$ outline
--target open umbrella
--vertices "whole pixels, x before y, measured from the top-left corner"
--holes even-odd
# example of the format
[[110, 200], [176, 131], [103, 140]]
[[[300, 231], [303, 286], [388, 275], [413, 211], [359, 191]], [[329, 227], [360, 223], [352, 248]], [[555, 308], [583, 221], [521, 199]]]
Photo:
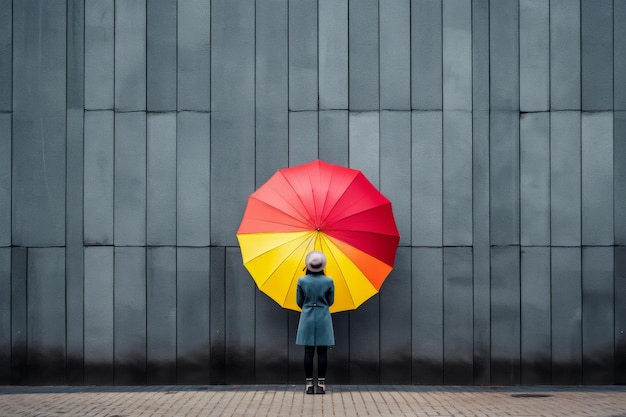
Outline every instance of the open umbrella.
[[243, 263], [254, 279], [259, 289], [285, 308], [299, 311], [296, 301], [297, 279], [305, 273], [305, 255], [313, 249], [325, 252], [327, 259], [326, 274], [335, 280], [335, 303], [331, 308], [331, 313], [354, 309], [377, 293], [393, 267], [399, 239], [390, 201], [379, 192], [360, 171], [316, 160], [305, 164], [279, 170], [264, 184], [250, 196], [237, 235], [242, 253]]

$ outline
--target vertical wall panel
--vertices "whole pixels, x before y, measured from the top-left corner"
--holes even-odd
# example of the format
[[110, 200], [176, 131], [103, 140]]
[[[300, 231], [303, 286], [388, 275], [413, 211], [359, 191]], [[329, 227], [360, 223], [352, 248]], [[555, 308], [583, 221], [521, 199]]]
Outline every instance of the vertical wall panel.
[[288, 0], [275, 0], [256, 3], [256, 36], [255, 105], [256, 118], [255, 122], [256, 162], [256, 184], [257, 188], [273, 175], [278, 168], [288, 166], [288, 129], [289, 125], [288, 114], [288, 79], [289, 75], [288, 50]]
[[319, 118], [318, 122], [319, 134], [319, 158], [325, 161], [336, 164], [346, 166], [348, 165], [349, 123], [349, 118], [348, 111], [342, 110], [331, 110], [327, 111], [319, 111]]
[[551, 268], [552, 280], [551, 285], [552, 307], [552, 384], [582, 384], [582, 336], [581, 263], [581, 248], [565, 248], [553, 247], [551, 255]]
[[520, 0], [519, 8], [520, 52], [520, 111], [545, 111], [549, 109], [550, 82], [549, 77], [550, 71], [549, 67], [550, 41], [549, 29], [550, 17], [550, 2], [539, 0]]
[[520, 118], [520, 240], [522, 245], [549, 245], [550, 239], [550, 124], [549, 113], [523, 113]]
[[11, 246], [11, 200], [10, 196], [12, 195], [11, 184], [12, 177], [11, 172], [12, 167], [11, 160], [12, 151], [11, 134], [12, 129], [11, 114], [7, 113], [0, 113], [0, 196], [3, 196], [0, 199], [0, 247]]
[[11, 320], [11, 333], [10, 337], [11, 343], [11, 383], [14, 384], [22, 385], [27, 383], [27, 291], [27, 249], [20, 247], [12, 247], [11, 252], [11, 310], [10, 314]]
[[177, 27], [177, 90], [178, 110], [187, 110], [206, 111], [210, 110], [211, 90], [210, 82], [211, 78], [211, 3], [203, 0], [178, 0], [177, 13], [178, 20]]
[[85, 55], [84, 59], [85, 75], [85, 109], [114, 109], [114, 82], [114, 36], [115, 30], [114, 25], [115, 13], [114, 0], [85, 0]]
[[317, 0], [290, 0], [288, 9], [289, 15], [289, 55], [289, 109], [297, 111], [306, 110], [316, 110], [318, 105], [318, 62], [317, 45], [318, 31]]
[[413, 110], [442, 110], [442, 90], [443, 86], [442, 75], [442, 61], [443, 57], [442, 46], [442, 7], [440, 2], [427, 0], [411, 0], [411, 97]]
[[177, 168], [176, 151], [177, 147], [176, 136], [176, 113], [166, 113], [162, 114], [147, 114], [147, 180], [147, 207], [146, 244], [151, 245], [176, 245], [176, 213], [177, 197], [176, 180]]
[[472, 102], [474, 113], [478, 111], [489, 111], [490, 88], [489, 83], [490, 47], [489, 43], [490, 39], [489, 24], [489, 0], [474, 0], [472, 3]]
[[[254, 83], [255, 41], [254, 20], [255, 2], [251, 0], [218, 0], [211, 3], [212, 22], [211, 61], [211, 197], [211, 245], [236, 245], [236, 231], [246, 205], [247, 197], [254, 189], [254, 145], [255, 126], [254, 121]], [[236, 175], [224, 175], [230, 173]]]
[[626, 165], [622, 161], [626, 161], [626, 112], [614, 112], [613, 150], [613, 161], [614, 201], [614, 213], [616, 214], [614, 219], [615, 235], [615, 244], [622, 245], [626, 245], [626, 216], [620, 215], [620, 213], [626, 213]]
[[83, 214], [84, 188], [84, 67], [84, 0], [69, 0], [67, 6], [67, 22], [68, 26], [67, 43], [67, 99], [66, 182], [66, 301], [67, 344], [66, 349], [67, 359], [66, 384], [83, 384], [84, 328], [83, 316], [84, 296], [83, 282], [84, 272], [84, 218]]
[[[288, 108], [293, 105], [317, 106], [317, 85], [312, 82], [316, 76], [317, 57], [312, 55], [316, 34], [316, 11], [311, 8], [312, 2], [303, 4], [286, 0], [275, 0], [256, 3], [256, 69], [255, 80], [256, 96], [255, 100], [256, 118], [256, 153], [255, 188], [261, 185], [275, 173], [277, 169], [288, 166], [291, 159], [289, 152], [292, 148], [289, 141], [294, 139], [300, 143], [306, 143], [305, 149], [309, 150], [317, 141], [317, 114], [312, 112], [289, 113]], [[271, 383], [284, 383], [288, 381], [289, 354], [288, 325], [288, 314], [266, 295], [256, 290], [255, 312], [255, 373]], [[305, 97], [291, 96], [291, 76], [306, 84], [293, 86]], [[317, 153], [316, 149], [312, 152], [308, 152], [302, 157], [314, 159]], [[296, 48], [296, 55], [291, 57], [292, 46]], [[296, 35], [292, 40], [290, 32]], [[296, 131], [292, 137], [292, 127]], [[224, 300], [216, 300], [221, 305]], [[291, 15], [297, 20], [292, 22]]]
[[122, 111], [146, 110], [146, 0], [115, 0], [115, 109]]
[[550, 255], [550, 247], [523, 247], [521, 253], [521, 384], [551, 384], [551, 322]]
[[[349, 320], [350, 312], [333, 315], [333, 325], [335, 333], [335, 338], [336, 346], [329, 348], [328, 352], [331, 356], [332, 365], [330, 365], [327, 374], [328, 380], [338, 381], [343, 380], [347, 385], [350, 381], [349, 330]], [[288, 313], [288, 341], [290, 342], [288, 346], [288, 362], [289, 382], [293, 384], [301, 384], [304, 376], [305, 378], [303, 363], [304, 347], [295, 344], [300, 314], [294, 311]], [[338, 322], [337, 318], [338, 316], [342, 318]], [[314, 372], [316, 365], [314, 361]]]
[[65, 245], [65, 170], [66, 96], [66, 1], [49, 1], [19, 2], [14, 4], [13, 13], [13, 173], [12, 182], [13, 224], [13, 245]]
[[449, 246], [472, 245], [472, 136], [467, 133], [472, 131], [472, 114], [464, 111], [443, 111], [443, 244]]
[[400, 234], [400, 245], [410, 245], [411, 239], [411, 196], [409, 192], [411, 185], [411, 112], [391, 112], [383, 111], [380, 117], [380, 128], [381, 132], [380, 145], [381, 171], [380, 190], [392, 203], [395, 220]]
[[401, 110], [410, 110], [411, 106], [410, 87], [411, 72], [410, 63], [411, 34], [410, 13], [410, 0], [397, 0], [393, 1], [383, 1], [379, 3], [380, 23], [379, 33], [380, 51], [380, 109]]
[[515, 246], [505, 246], [503, 247], [493, 247], [491, 255], [492, 272], [491, 301], [491, 335], [492, 339], [491, 348], [491, 379], [493, 384], [515, 385], [520, 383], [520, 359], [521, 355], [520, 346], [521, 335], [520, 276], [520, 248]]
[[412, 248], [412, 313], [411, 317], [412, 329], [413, 384], [438, 385], [443, 384], [444, 364], [443, 313], [444, 309], [443, 278], [443, 250], [439, 248]]
[[460, 0], [444, 0], [442, 9], [443, 69], [443, 110], [472, 110], [472, 15], [471, 2]]
[[381, 343], [379, 336], [381, 330], [380, 309], [380, 297], [376, 295], [364, 303], [355, 311], [350, 313], [349, 324], [349, 336], [350, 346], [349, 354], [350, 362], [349, 366], [350, 378], [350, 383], [355, 384], [376, 384], [380, 383], [381, 363], [380, 353]]
[[146, 384], [176, 384], [176, 352], [177, 348], [176, 329], [177, 318], [176, 281], [177, 260], [175, 247], [154, 247], [147, 249], [146, 264], [146, 357], [147, 364], [146, 369]]
[[89, 111], [85, 113], [84, 140], [84, 239], [85, 245], [109, 245], [113, 243], [114, 185], [114, 115], [112, 111]]
[[380, 112], [365, 112], [361, 113], [349, 113], [349, 166], [362, 171], [375, 187], [379, 187], [380, 135]]
[[581, 134], [581, 116], [579, 112], [552, 112], [551, 118], [550, 154], [551, 182], [550, 188], [551, 194], [551, 222], [551, 244], [557, 246], [575, 246], [581, 244], [581, 182], [580, 178], [581, 172], [580, 160]]
[[147, 101], [147, 111], [159, 111], [176, 110], [177, 86], [177, 0], [152, 0], [146, 3], [147, 25], [146, 63], [147, 67], [146, 79]]
[[253, 280], [241, 262], [241, 253], [239, 248], [226, 248], [225, 275], [225, 318], [226, 340], [226, 367], [228, 371], [226, 375], [226, 383], [235, 384], [255, 380], [254, 371], [254, 342], [255, 338], [254, 323], [255, 300], [256, 287]]
[[614, 296], [614, 247], [583, 247], [582, 252], [582, 378], [584, 384], [599, 385], [614, 383], [614, 327], [615, 321]]
[[288, 383], [289, 369], [289, 346], [294, 344], [294, 340], [290, 340], [288, 331], [289, 319], [288, 312], [281, 308], [276, 302], [260, 291], [255, 291], [255, 307], [254, 314], [255, 318], [254, 335], [254, 372], [259, 381], [266, 383], [283, 384]]
[[177, 253], [177, 277], [176, 281], [177, 307], [176, 321], [177, 331], [177, 383], [182, 384], [205, 384], [209, 382], [211, 350], [210, 340], [211, 328], [210, 315], [211, 307], [210, 288], [211, 282], [209, 273], [210, 269], [210, 254], [208, 248], [185, 248], [179, 247]]
[[51, 384], [61, 384], [65, 382], [66, 360], [66, 334], [65, 311], [66, 306], [65, 291], [65, 248], [30, 248], [28, 253], [27, 315], [28, 343], [27, 355], [28, 367], [28, 383]]
[[319, 45], [318, 49], [319, 69], [319, 109], [348, 109], [348, 0], [318, 0], [318, 39]]
[[[329, 367], [327, 373], [327, 380], [337, 384], [351, 384], [350, 373], [350, 312], [337, 313], [332, 315], [333, 325], [336, 345], [329, 349]], [[304, 349], [300, 346], [296, 347], [295, 343], [292, 348], [297, 353], [292, 358], [292, 368], [290, 368], [290, 379], [300, 384], [305, 373], [302, 364]], [[299, 317], [296, 313], [290, 313], [290, 319], [293, 324], [290, 328], [290, 341], [294, 343], [297, 329], [297, 321]]]
[[473, 248], [474, 304], [474, 359], [475, 383], [484, 385], [490, 383], [490, 298], [490, 242], [489, 187], [489, 114], [482, 111], [474, 114], [473, 125], [473, 147], [472, 196], [473, 200], [472, 207], [473, 216], [472, 223]]
[[483, 385], [490, 384], [490, 284], [489, 175], [489, 27], [489, 0], [473, 0], [472, 5], [472, 85], [473, 117], [472, 126], [473, 166], [472, 176], [473, 220], [473, 233], [474, 319], [474, 383]]
[[13, 31], [12, 0], [1, 0], [0, 3], [0, 112], [12, 110], [12, 57], [13, 41], [12, 37]]
[[0, 305], [4, 307], [0, 311], [0, 384], [7, 385], [11, 384], [11, 303], [11, 249], [2, 247], [0, 250]]
[[412, 188], [411, 192], [412, 198], [412, 245], [417, 246], [442, 246], [442, 238], [443, 226], [442, 222], [443, 210], [443, 180], [442, 175], [443, 151], [442, 112], [412, 112]]
[[134, 385], [146, 383], [146, 330], [146, 247], [116, 247], [114, 253], [114, 357], [115, 385]]
[[349, 69], [349, 108], [354, 111], [377, 110], [379, 106], [379, 39], [378, 35], [379, 21], [379, 0], [364, 0], [357, 2], [349, 2], [349, 45], [348, 49]]
[[614, 243], [613, 200], [613, 113], [582, 113], [582, 159], [582, 245], [610, 245]]
[[176, 209], [177, 223], [177, 244], [183, 246], [208, 246], [210, 242], [210, 166], [211, 145], [210, 138], [210, 117], [207, 113], [185, 112], [179, 112], [177, 118], [177, 136], [176, 140], [177, 150], [177, 176], [177, 205]]
[[614, 300], [615, 316], [615, 326], [614, 328], [615, 352], [614, 364], [615, 374], [614, 384], [626, 384], [626, 248], [622, 246], [616, 246], [614, 250], [615, 271], [614, 272], [614, 286], [615, 296]]
[[580, 25], [581, 11], [579, 0], [550, 0], [550, 105], [552, 110], [577, 110], [581, 108], [581, 40], [581, 29]]
[[211, 383], [218, 384], [226, 384], [226, 360], [225, 301], [225, 255], [226, 249], [223, 247], [213, 247], [208, 250], [210, 250], [210, 267], [209, 271], [210, 275], [209, 292], [209, 323], [210, 333], [209, 370]]
[[626, 110], [626, 3], [622, 1], [613, 1], [613, 58], [614, 68], [613, 77], [614, 99], [614, 110]]
[[495, 245], [519, 244], [519, 191], [520, 187], [519, 176], [519, 116], [517, 112], [503, 112], [501, 113], [492, 113], [490, 117], [490, 208], [491, 216], [490, 221], [491, 243]]
[[613, 109], [613, 0], [581, 0], [581, 19], [580, 23], [581, 31], [581, 50], [582, 110], [608, 110]]
[[412, 342], [411, 337], [411, 321], [405, 318], [411, 317], [411, 300], [412, 292], [411, 271], [412, 263], [411, 248], [403, 247], [398, 250], [394, 269], [385, 281], [380, 292], [380, 359], [381, 363], [380, 372], [380, 384], [411, 384], [412, 380], [411, 351]]
[[443, 249], [443, 297], [444, 301], [443, 312], [444, 379], [444, 383], [455, 385], [464, 384], [471, 385], [474, 379], [473, 364], [473, 325], [472, 321], [473, 303], [472, 249], [468, 247], [452, 247]]
[[317, 112], [311, 111], [303, 111], [299, 112], [289, 112], [289, 165], [292, 166], [302, 164], [313, 160], [318, 159], [318, 116]]
[[85, 361], [84, 366], [85, 370], [84, 381], [85, 385], [114, 385], [114, 302], [113, 298], [114, 290], [114, 256], [112, 247], [86, 247], [85, 252], [85, 263], [84, 300], [85, 304], [84, 317], [85, 330], [84, 335]]
[[493, 111], [507, 110], [519, 110], [519, 0], [501, 0], [490, 3], [490, 104]]
[[119, 245], [144, 245], [146, 240], [146, 115], [143, 111], [142, 112], [116, 113], [115, 118], [115, 150], [114, 173], [114, 244]]

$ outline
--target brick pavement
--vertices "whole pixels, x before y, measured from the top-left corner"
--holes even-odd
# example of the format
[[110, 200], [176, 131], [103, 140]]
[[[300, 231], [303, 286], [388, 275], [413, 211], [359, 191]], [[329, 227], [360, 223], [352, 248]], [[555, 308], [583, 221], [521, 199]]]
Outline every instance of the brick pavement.
[[327, 395], [304, 395], [303, 386], [283, 385], [257, 385], [253, 386], [159, 386], [137, 387], [30, 387], [0, 386], [0, 417], [187, 417], [204, 416], [266, 416], [279, 417], [322, 416], [345, 417], [351, 416], [482, 417], [626, 417], [626, 386], [588, 387], [451, 387], [411, 386], [330, 386]]

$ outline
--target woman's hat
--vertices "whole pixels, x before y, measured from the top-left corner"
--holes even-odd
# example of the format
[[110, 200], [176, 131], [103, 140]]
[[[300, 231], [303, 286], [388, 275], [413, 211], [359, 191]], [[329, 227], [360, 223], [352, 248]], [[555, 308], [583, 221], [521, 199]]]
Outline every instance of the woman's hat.
[[308, 270], [312, 272], [322, 272], [326, 265], [326, 256], [322, 252], [318, 251], [313, 251], [308, 253], [305, 259], [305, 263]]

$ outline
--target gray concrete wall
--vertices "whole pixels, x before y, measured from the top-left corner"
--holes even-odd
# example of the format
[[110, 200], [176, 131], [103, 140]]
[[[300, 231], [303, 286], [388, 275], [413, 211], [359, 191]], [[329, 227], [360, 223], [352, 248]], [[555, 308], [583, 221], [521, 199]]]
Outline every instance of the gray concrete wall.
[[392, 201], [401, 237], [395, 268], [378, 294], [357, 310], [334, 315], [337, 344], [330, 352], [329, 382], [369, 384], [626, 384], [626, 0], [615, 0], [0, 0], [0, 384], [177, 384], [301, 383], [302, 348], [294, 345], [298, 313], [284, 311], [258, 290], [243, 266], [235, 235], [249, 195], [279, 168], [320, 159], [362, 170]]

